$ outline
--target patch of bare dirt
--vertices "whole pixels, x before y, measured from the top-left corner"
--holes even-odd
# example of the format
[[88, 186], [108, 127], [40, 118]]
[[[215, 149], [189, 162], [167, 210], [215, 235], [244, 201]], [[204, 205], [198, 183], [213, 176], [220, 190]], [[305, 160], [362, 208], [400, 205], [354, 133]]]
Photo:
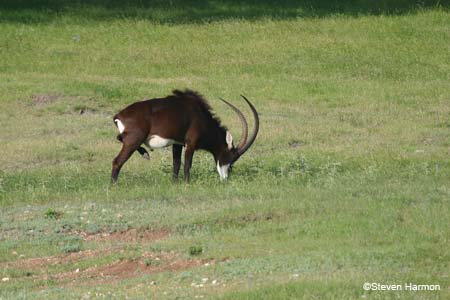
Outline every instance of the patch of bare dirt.
[[[107, 255], [114, 251], [118, 251], [121, 250], [120, 245], [109, 246], [100, 250], [87, 250], [61, 255], [21, 259], [11, 262], [0, 263], [0, 268], [15, 268], [29, 270], [36, 270], [51, 266], [68, 264], [69, 263], [75, 263], [81, 260]], [[164, 239], [170, 235], [170, 231], [167, 229], [147, 230], [141, 229], [131, 229], [126, 231], [109, 233], [104, 233], [88, 234], [84, 232], [76, 232], [72, 234], [82, 237], [86, 241], [92, 241], [98, 244], [110, 244], [115, 242], [124, 243], [140, 243], [144, 242], [149, 243]]]
[[105, 254], [109, 253], [114, 249], [107, 249], [103, 250], [86, 250], [68, 254], [44, 257], [31, 258], [21, 259], [13, 262], [9, 262], [0, 264], [0, 268], [14, 268], [30, 270], [35, 270], [50, 266], [72, 263], [85, 259], [99, 256]]
[[[157, 241], [165, 238], [170, 235], [170, 231], [166, 229], [150, 230], [131, 229], [123, 232], [88, 234], [80, 232], [74, 234], [82, 237], [87, 241], [92, 241], [99, 245], [101, 249], [97, 250], [86, 250], [74, 253], [44, 257], [32, 258], [25, 258], [10, 262], [0, 264], [0, 268], [24, 270], [24, 275], [20, 279], [39, 280], [46, 280], [50, 279], [60, 283], [62, 285], [89, 285], [115, 282], [148, 274], [183, 270], [195, 267], [206, 263], [214, 265], [215, 261], [196, 258], [186, 258], [179, 254], [174, 252], [146, 252], [135, 258], [131, 258], [119, 259], [110, 263], [101, 265], [94, 264], [88, 268], [82, 269], [76, 267], [78, 263], [88, 259], [94, 259], [104, 256], [108, 256], [116, 252], [123, 252], [126, 246]], [[50, 273], [47, 271], [49, 267], [60, 265], [62, 266], [72, 264], [74, 269], [70, 271], [56, 272]], [[104, 247], [107, 243], [119, 241], [117, 245]]]
[[[101, 284], [112, 283], [145, 275], [154, 274], [164, 272], [174, 272], [188, 269], [202, 265], [213, 265], [217, 262], [212, 259], [203, 259], [185, 258], [174, 252], [167, 252], [157, 253], [147, 252], [139, 257], [132, 259], [119, 259], [111, 263], [104, 265], [94, 265], [85, 269], [74, 268], [74, 270], [50, 274], [47, 272], [41, 272], [37, 274], [33, 272], [27, 272], [20, 278], [37, 281], [50, 280], [57, 282], [62, 286], [72, 286], [83, 285], [91, 286]], [[23, 260], [22, 263], [26, 266], [28, 270], [43, 268], [53, 264], [74, 263], [82, 258], [98, 256], [108, 251], [96, 251], [88, 250], [62, 257], [58, 256], [53, 257], [35, 258]], [[14, 267], [20, 267], [19, 264]]]
[[153, 274], [163, 272], [184, 270], [204, 264], [207, 260], [195, 259], [184, 259], [178, 256], [174, 253], [147, 253], [140, 257], [135, 259], [118, 260], [108, 265], [95, 266], [82, 270], [75, 270], [70, 272], [60, 273], [52, 278], [58, 281], [64, 282], [68, 285], [77, 285], [81, 284], [94, 285], [101, 283], [110, 283], [125, 279], [129, 279], [147, 274]]
[[[66, 254], [53, 256], [21, 259], [12, 262], [0, 263], [0, 268], [16, 268], [33, 270], [49, 266], [72, 263], [85, 259], [96, 257], [110, 253], [114, 251], [120, 250], [120, 245], [100, 250], [87, 250]], [[166, 229], [150, 230], [136, 229], [131, 229], [123, 232], [103, 233], [90, 234], [83, 232], [75, 232], [74, 235], [80, 236], [86, 241], [92, 241], [98, 244], [106, 244], [109, 242], [127, 243], [128, 246], [131, 243], [140, 243], [144, 242], [149, 243], [164, 239], [170, 235], [170, 231]]]
[[130, 229], [130, 230], [119, 232], [114, 232], [110, 233], [106, 232], [102, 232], [93, 234], [89, 234], [85, 232], [77, 232], [76, 235], [80, 236], [86, 241], [104, 242], [108, 241], [131, 242], [152, 242], [160, 240], [166, 238], [170, 235], [170, 231], [167, 229], [150, 230], [138, 229]]
[[288, 146], [291, 148], [299, 148], [305, 144], [303, 141], [294, 139], [295, 140], [291, 140], [288, 142]]
[[63, 96], [56, 94], [41, 94], [37, 95], [33, 95], [32, 97], [32, 100], [34, 105], [43, 105], [55, 102], [63, 99]]

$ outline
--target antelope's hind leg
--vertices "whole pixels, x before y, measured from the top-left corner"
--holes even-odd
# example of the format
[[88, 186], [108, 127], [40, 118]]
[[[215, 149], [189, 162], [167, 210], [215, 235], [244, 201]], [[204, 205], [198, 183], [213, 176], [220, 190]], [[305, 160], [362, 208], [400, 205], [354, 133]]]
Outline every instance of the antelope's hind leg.
[[150, 158], [149, 154], [146, 149], [141, 146], [140, 145], [137, 149], [137, 150], [141, 156], [145, 159], [149, 160]]
[[112, 164], [111, 183], [116, 183], [121, 169], [124, 164], [134, 152], [134, 151], [138, 150], [140, 153], [139, 148], [143, 149], [148, 156], [148, 152], [140, 146], [145, 140], [145, 135], [135, 134], [127, 133], [129, 134], [121, 134], [120, 139], [123, 143], [121, 151], [119, 153], [113, 161]]
[[[141, 146], [140, 146], [136, 149], [143, 158], [149, 160], [150, 158], [149, 154], [146, 149]], [[118, 134], [120, 135], [117, 135], [117, 140], [123, 143], [123, 139], [122, 134]]]

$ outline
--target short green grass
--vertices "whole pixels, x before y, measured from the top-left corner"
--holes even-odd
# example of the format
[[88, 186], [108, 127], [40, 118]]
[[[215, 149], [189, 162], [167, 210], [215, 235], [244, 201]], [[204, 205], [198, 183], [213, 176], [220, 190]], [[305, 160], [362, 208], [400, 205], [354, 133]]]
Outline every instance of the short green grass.
[[[283, 1], [278, 4], [267, 1], [186, 1], [73, 2], [63, 1], [7, 1], [0, 5], [0, 142], [0, 299], [441, 299], [449, 299], [450, 240], [450, 101], [450, 39], [448, 2], [373, 1]], [[195, 154], [190, 184], [171, 182], [171, 149], [150, 152], [151, 161], [145, 161], [135, 154], [124, 167], [116, 186], [109, 186], [111, 161], [120, 149], [111, 115], [133, 101], [169, 94], [175, 88], [200, 90], [238, 140], [240, 129], [235, 115], [217, 99], [224, 96], [250, 116], [250, 112], [238, 95], [243, 94], [253, 101], [261, 117], [260, 133], [252, 149], [236, 164], [229, 182], [220, 183], [211, 155], [202, 151]], [[98, 278], [85, 278], [74, 282], [60, 277], [77, 269], [80, 273], [114, 264], [120, 261], [133, 261], [162, 272], [139, 273], [116, 280], [98, 282]], [[440, 292], [398, 292], [363, 291], [365, 281], [386, 284], [440, 284]], [[134, 230], [145, 232], [167, 231], [171, 234], [155, 240], [85, 239], [83, 235], [99, 236]], [[186, 268], [164, 269], [170, 261], [201, 262]], [[60, 259], [59, 263], [32, 264], [45, 259]], [[160, 261], [148, 254], [168, 256]]]

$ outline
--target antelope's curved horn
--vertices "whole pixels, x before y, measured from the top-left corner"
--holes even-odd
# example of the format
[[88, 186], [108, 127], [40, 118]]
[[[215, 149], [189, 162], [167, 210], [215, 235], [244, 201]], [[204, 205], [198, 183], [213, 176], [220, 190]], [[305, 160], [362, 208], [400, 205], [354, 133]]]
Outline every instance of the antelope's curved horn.
[[221, 100], [233, 109], [239, 117], [240, 120], [242, 125], [242, 131], [241, 138], [237, 147], [237, 149], [239, 149], [244, 146], [247, 141], [248, 131], [248, 125], [244, 115], [243, 114], [239, 109], [227, 101], [221, 98], [218, 98]]
[[250, 137], [245, 143], [242, 147], [238, 147], [237, 151], [238, 151], [239, 156], [243, 155], [250, 147], [253, 143], [255, 140], [259, 130], [259, 116], [255, 108], [252, 104], [245, 96], [241, 95], [242, 98], [247, 102], [251, 109], [255, 120], [253, 131]]

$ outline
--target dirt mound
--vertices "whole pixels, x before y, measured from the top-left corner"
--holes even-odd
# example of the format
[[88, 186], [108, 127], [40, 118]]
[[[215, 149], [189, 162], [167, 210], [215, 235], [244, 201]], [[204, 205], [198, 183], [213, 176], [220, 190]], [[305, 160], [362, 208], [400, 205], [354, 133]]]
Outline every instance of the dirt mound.
[[167, 229], [150, 230], [136, 229], [131, 229], [126, 231], [109, 233], [103, 233], [89, 234], [81, 232], [78, 235], [82, 236], [84, 240], [89, 241], [97, 241], [99, 242], [106, 241], [136, 242], [139, 241], [151, 242], [161, 240], [168, 237], [170, 235], [170, 231]]
[[62, 255], [22, 259], [16, 261], [5, 263], [0, 264], [0, 268], [14, 268], [21, 269], [34, 270], [56, 265], [59, 265], [77, 262], [83, 259], [87, 259], [100, 256], [104, 254], [110, 253], [113, 249], [108, 249], [104, 250], [88, 250]]
[[[206, 262], [211, 263], [215, 262], [196, 258], [189, 258], [175, 252], [145, 252], [137, 257], [127, 258], [126, 249], [131, 245], [137, 246], [154, 242], [166, 238], [170, 235], [170, 231], [166, 229], [151, 230], [137, 229], [131, 229], [121, 232], [89, 234], [82, 232], [70, 233], [82, 237], [86, 241], [93, 241], [99, 248], [94, 250], [85, 250], [74, 253], [43, 257], [20, 259], [16, 261], [0, 264], [0, 268], [21, 270], [24, 276], [16, 276], [17, 279], [24, 280], [44, 281], [51, 280], [63, 285], [89, 285], [103, 283], [108, 283], [149, 274], [188, 269], [202, 264]], [[126, 257], [105, 263], [103, 257], [112, 256], [120, 252]], [[94, 261], [87, 267], [82, 267], [88, 259]], [[54, 266], [59, 266], [55, 269], [63, 269], [64, 271], [49, 272], [49, 268], [55, 270]], [[94, 264], [98, 257], [98, 264]]]
[[140, 257], [133, 259], [118, 260], [106, 265], [96, 266], [90, 267], [84, 270], [78, 270], [57, 274], [52, 278], [58, 281], [63, 282], [69, 285], [78, 285], [82, 284], [89, 285], [93, 285], [101, 283], [109, 283], [131, 278], [137, 277], [148, 274], [152, 274], [169, 271], [177, 271], [187, 269], [204, 264], [207, 261], [199, 259], [184, 259], [173, 253], [147, 253]]
[[63, 96], [56, 94], [39, 94], [37, 95], [33, 95], [31, 98], [34, 105], [43, 105], [55, 102], [63, 99]]

